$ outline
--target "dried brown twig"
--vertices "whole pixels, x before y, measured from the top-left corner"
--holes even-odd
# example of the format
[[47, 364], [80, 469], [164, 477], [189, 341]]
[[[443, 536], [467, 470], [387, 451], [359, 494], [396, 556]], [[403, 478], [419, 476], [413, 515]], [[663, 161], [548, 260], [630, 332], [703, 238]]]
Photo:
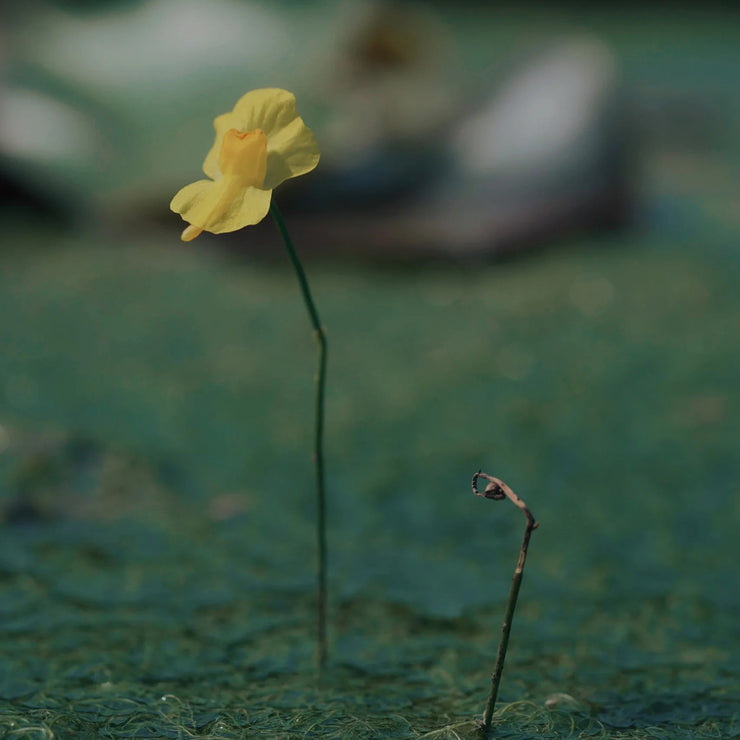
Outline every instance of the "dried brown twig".
[[[491, 689], [484, 713], [481, 729], [485, 734], [490, 730], [491, 722], [503, 670], [504, 664], [514, 612], [522, 579], [531, 532], [539, 526], [524, 501], [517, 496], [509, 486], [499, 479], [478, 471], [473, 477], [472, 482], [473, 493], [477, 496], [497, 500], [510, 499], [524, 514], [527, 521], [519, 556], [513, 576], [506, 607], [496, 662], [491, 681]], [[477, 485], [479, 478], [484, 478], [489, 482], [483, 492], [479, 491]]]

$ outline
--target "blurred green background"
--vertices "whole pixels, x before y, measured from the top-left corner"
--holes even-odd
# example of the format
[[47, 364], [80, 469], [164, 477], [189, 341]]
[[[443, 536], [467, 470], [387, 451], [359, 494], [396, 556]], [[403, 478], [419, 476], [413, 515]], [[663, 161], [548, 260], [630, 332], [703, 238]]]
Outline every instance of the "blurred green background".
[[[469, 479], [479, 468], [508, 482], [542, 522], [532, 541], [501, 692], [498, 737], [737, 738], [739, 357], [740, 28], [737, 11], [711, 5], [489, 7], [479, 3], [193, 2], [143, 1], [134, 3], [32, 3], [5, 8], [0, 123], [3, 240], [0, 249], [0, 626], [0, 734], [4, 737], [325, 737], [354, 738], [475, 737], [474, 720], [483, 710], [523, 520], [511, 505], [473, 498]], [[294, 231], [330, 341], [326, 442], [329, 500], [331, 668], [321, 682], [313, 673], [314, 515], [311, 461], [313, 342], [296, 284], [272, 224], [183, 246], [180, 220], [166, 208], [174, 191], [196, 177], [211, 140], [211, 121], [248, 89], [265, 85], [290, 88], [323, 147], [318, 171], [276, 194]], [[489, 171], [464, 161], [466, 133], [488, 139], [479, 113], [493, 104]], [[561, 56], [547, 57], [549, 49], [589, 49], [583, 64], [547, 83]], [[544, 105], [555, 83], [575, 92]]]

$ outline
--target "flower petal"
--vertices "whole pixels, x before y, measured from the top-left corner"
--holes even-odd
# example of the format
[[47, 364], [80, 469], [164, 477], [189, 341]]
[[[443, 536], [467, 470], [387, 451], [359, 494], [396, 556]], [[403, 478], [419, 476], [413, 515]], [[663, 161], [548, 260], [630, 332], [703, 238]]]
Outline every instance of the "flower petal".
[[266, 176], [267, 140], [263, 132], [258, 129], [254, 131], [243, 133], [235, 129], [230, 129], [224, 136], [219, 157], [219, 169], [222, 175], [239, 178], [245, 186], [249, 186], [262, 188]]
[[232, 112], [236, 123], [235, 127], [242, 131], [251, 131], [259, 128], [264, 132], [268, 139], [286, 127], [298, 117], [296, 106], [295, 96], [288, 91], [277, 88], [264, 88], [251, 91], [242, 96], [236, 104]]
[[208, 177], [216, 180], [221, 173], [219, 166], [219, 158], [224, 137], [229, 130], [234, 128], [243, 132], [250, 132], [259, 129], [266, 135], [268, 142], [268, 160], [267, 173], [263, 187], [270, 190], [285, 180], [308, 172], [315, 168], [319, 160], [318, 144], [311, 130], [306, 126], [296, 110], [295, 96], [290, 92], [277, 88], [265, 88], [247, 92], [236, 104], [233, 111], [217, 117], [214, 121], [215, 137], [214, 142], [204, 161], [203, 170]]
[[183, 231], [181, 235], [181, 239], [187, 242], [191, 241], [196, 238], [202, 233], [203, 229], [194, 226], [190, 223]]
[[267, 154], [267, 170], [263, 187], [273, 189], [286, 179], [304, 174], [312, 170], [317, 166], [320, 156], [318, 144], [313, 132], [306, 126], [301, 118], [297, 117], [288, 126], [268, 137]]
[[183, 219], [195, 227], [214, 233], [222, 233], [234, 231], [261, 221], [268, 213], [271, 197], [271, 191], [249, 186], [245, 187], [242, 178], [227, 176], [216, 181], [200, 180], [184, 187], [175, 195], [170, 204], [170, 208], [181, 215]]
[[214, 142], [205, 159], [202, 167], [204, 174], [215, 180], [220, 176], [219, 164], [219, 160], [223, 139], [227, 131], [233, 128], [238, 128], [238, 122], [232, 112], [219, 115], [214, 121], [215, 137]]

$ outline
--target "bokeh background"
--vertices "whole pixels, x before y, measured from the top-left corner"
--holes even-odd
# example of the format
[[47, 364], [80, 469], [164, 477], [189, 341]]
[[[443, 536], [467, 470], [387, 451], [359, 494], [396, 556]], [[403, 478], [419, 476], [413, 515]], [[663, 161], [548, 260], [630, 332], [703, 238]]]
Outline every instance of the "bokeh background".
[[[510, 5], [464, 2], [162, 0], [59, 2], [3, 4], [0, 67], [0, 529], [0, 732], [5, 737], [474, 737], [474, 717], [482, 712], [524, 521], [511, 505], [473, 498], [469, 478], [480, 468], [509, 482], [542, 523], [532, 542], [500, 697], [499, 737], [737, 738], [738, 638], [738, 432], [740, 169], [740, 28], [738, 11], [718, 3]], [[289, 88], [323, 148], [320, 168], [276, 192], [305, 263], [330, 342], [326, 440], [329, 499], [331, 668], [318, 683], [313, 664], [314, 513], [311, 462], [313, 341], [294, 278], [272, 223], [183, 245], [180, 218], [167, 210], [174, 191], [196, 178], [212, 139], [212, 121], [246, 91], [263, 85]]]

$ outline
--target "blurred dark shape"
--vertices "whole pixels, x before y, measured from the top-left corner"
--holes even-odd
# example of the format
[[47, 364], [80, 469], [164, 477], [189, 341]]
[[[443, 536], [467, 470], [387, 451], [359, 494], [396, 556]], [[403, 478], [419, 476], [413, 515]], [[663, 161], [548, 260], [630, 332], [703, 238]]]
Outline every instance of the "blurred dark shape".
[[2, 211], [7, 214], [53, 225], [73, 227], [84, 217], [90, 191], [94, 190], [97, 174], [111, 158], [105, 153], [112, 139], [121, 136], [121, 125], [114, 114], [93, 97], [73, 84], [33, 64], [14, 64], [0, 81], [0, 190]]
[[[304, 182], [284, 186], [279, 192], [296, 234], [310, 251], [393, 259], [495, 255], [548, 241], [575, 230], [612, 228], [627, 223], [632, 197], [630, 126], [622, 112], [617, 64], [611, 51], [596, 38], [568, 38], [525, 59], [507, 75], [489, 74], [470, 84], [452, 31], [430, 5], [396, 2], [345, 3], [340, 14], [314, 5], [148, 0], [128, 6], [114, 3], [111, 14], [91, 13], [86, 3], [72, 3], [77, 13], [61, 12], [68, 4], [20, 13], [14, 27], [17, 54], [6, 60], [0, 85], [0, 176], [14, 212], [22, 205], [38, 215], [80, 223], [138, 224], [160, 222], [181, 225], [166, 209], [173, 192], [197, 175], [211, 140], [210, 120], [249, 88], [285, 84], [298, 94], [300, 113], [316, 132], [322, 148], [322, 165]], [[307, 60], [299, 76], [294, 60]], [[242, 235], [218, 237], [224, 245]]]
[[38, 187], [24, 182], [20, 179], [7, 171], [0, 158], [0, 218], [11, 217], [26, 221], [31, 220], [45, 222], [50, 225], [67, 226], [71, 224], [68, 211], [63, 204], [56, 200], [53, 192], [41, 192]]
[[418, 4], [381, 1], [357, 4], [356, 12], [345, 24], [345, 39], [331, 57], [332, 64], [326, 75], [328, 114], [320, 138], [323, 148], [321, 165], [301, 201], [312, 209], [372, 210], [417, 194], [446, 167], [445, 143], [463, 100], [458, 87], [464, 72], [460, 65], [457, 50], [449, 31], [429, 9]]
[[[562, 41], [518, 66], [505, 80], [492, 85], [481, 106], [449, 124], [445, 138], [429, 137], [413, 160], [395, 156], [392, 151], [376, 152], [372, 163], [378, 172], [401, 168], [401, 161], [421, 176], [414, 189], [403, 193], [398, 188], [385, 191], [386, 198], [373, 200], [371, 213], [344, 203], [343, 210], [315, 221], [307, 217], [296, 229], [305, 229], [304, 238], [329, 251], [351, 242], [353, 250], [381, 257], [469, 257], [507, 253], [578, 230], [611, 229], [628, 224], [634, 195], [631, 156], [634, 146], [621, 94], [616, 60], [607, 47], [595, 38], [579, 37]], [[352, 193], [351, 181], [359, 175], [355, 169], [325, 175], [325, 181], [347, 179], [342, 191]], [[333, 207], [339, 198], [325, 198], [326, 204]]]
[[415, 28], [413, 25], [409, 26], [409, 18], [398, 7], [387, 6], [378, 12], [364, 28], [360, 28], [357, 38], [353, 39], [350, 50], [354, 57], [355, 73], [360, 76], [365, 74], [372, 75], [378, 71], [401, 69], [412, 64], [419, 53], [415, 38], [410, 37], [409, 30]]
[[87, 519], [108, 521], [124, 517], [147, 516], [155, 509], [165, 507], [188, 487], [179, 467], [168, 460], [152, 459], [127, 450], [115, 448], [100, 439], [84, 433], [66, 432], [25, 436], [16, 441], [12, 450], [12, 463], [6, 480], [0, 482], [0, 522], [23, 525], [62, 520]]

